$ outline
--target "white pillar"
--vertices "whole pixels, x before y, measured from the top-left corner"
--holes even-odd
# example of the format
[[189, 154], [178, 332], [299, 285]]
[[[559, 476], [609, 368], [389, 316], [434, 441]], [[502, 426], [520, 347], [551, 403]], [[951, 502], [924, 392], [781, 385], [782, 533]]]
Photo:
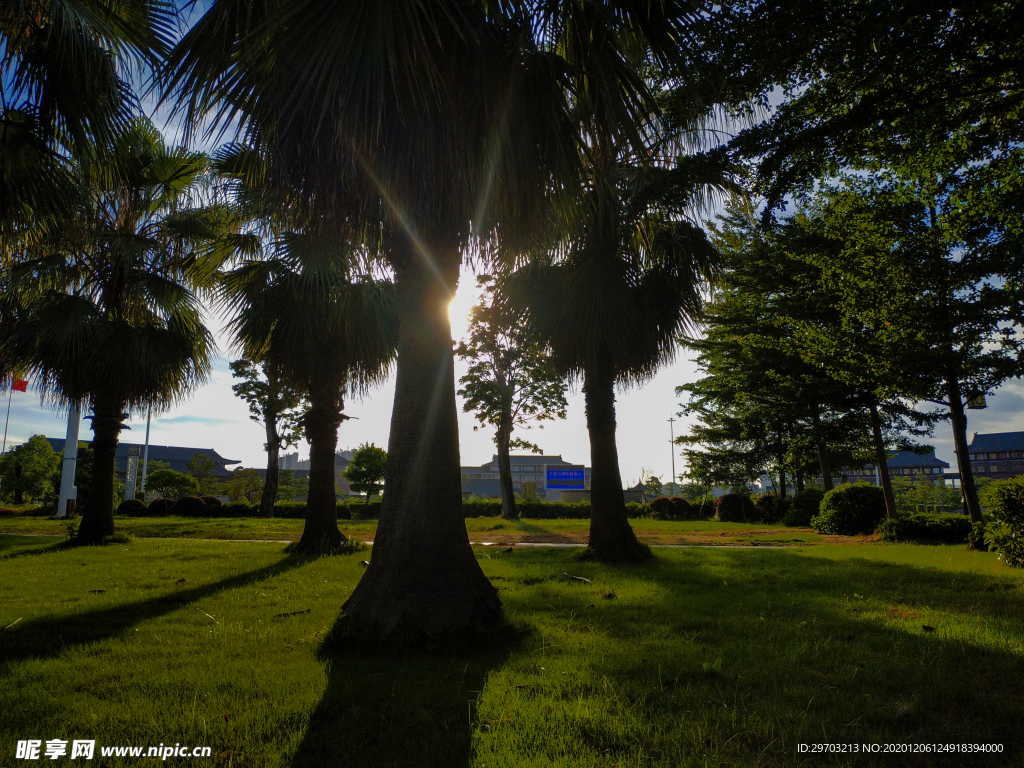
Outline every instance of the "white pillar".
[[143, 500], [145, 500], [145, 487], [148, 471], [148, 458], [149, 448], [150, 428], [152, 407], [150, 406], [147, 413], [147, 422], [145, 442], [143, 456], [143, 465], [141, 482], [142, 484]]
[[61, 518], [66, 517], [69, 500], [75, 500], [77, 496], [77, 490], [75, 483], [79, 430], [81, 419], [81, 408], [80, 403], [75, 403], [70, 407], [64, 450], [60, 492], [56, 517]]

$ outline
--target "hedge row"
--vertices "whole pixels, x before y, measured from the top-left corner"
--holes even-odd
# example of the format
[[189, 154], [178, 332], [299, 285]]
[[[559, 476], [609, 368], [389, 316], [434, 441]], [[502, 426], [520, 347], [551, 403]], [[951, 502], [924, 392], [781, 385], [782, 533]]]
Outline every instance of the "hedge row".
[[877, 531], [883, 540], [890, 543], [915, 543], [960, 544], [967, 543], [972, 531], [972, 523], [968, 516], [955, 514], [913, 513], [890, 520], [884, 520], [877, 526]]
[[[184, 497], [176, 501], [168, 499], [156, 499], [146, 506], [142, 501], [131, 500], [124, 502], [118, 507], [117, 514], [131, 516], [157, 516], [170, 515], [190, 517], [254, 518], [259, 516], [259, 507], [245, 502], [234, 502], [222, 503], [214, 497]], [[573, 503], [525, 501], [516, 502], [520, 517], [527, 519], [590, 519], [590, 502]], [[362, 501], [338, 502], [337, 511], [339, 519], [378, 519], [381, 505], [380, 500], [367, 503]], [[501, 516], [502, 510], [500, 500], [470, 500], [462, 503], [464, 516], [468, 518]], [[274, 518], [305, 519], [306, 502], [281, 501], [274, 505]], [[630, 517], [644, 517], [647, 513], [646, 507], [637, 503], [626, 503], [627, 511]]]

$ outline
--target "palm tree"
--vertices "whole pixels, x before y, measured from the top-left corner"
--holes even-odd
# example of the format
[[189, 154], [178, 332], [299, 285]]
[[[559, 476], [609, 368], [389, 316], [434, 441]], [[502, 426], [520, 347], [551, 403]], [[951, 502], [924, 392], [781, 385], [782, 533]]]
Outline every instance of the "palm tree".
[[[208, 163], [205, 155], [167, 147], [150, 123], [138, 122], [103, 153], [110, 161], [75, 166], [75, 206], [65, 211], [60, 226], [24, 248], [6, 286], [16, 308], [5, 327], [4, 351], [25, 362], [49, 401], [61, 407], [88, 398], [93, 410], [94, 478], [89, 500], [75, 539], [80, 543], [98, 543], [113, 532], [114, 466], [119, 433], [127, 412], [172, 406], [207, 378], [214, 343], [203, 323], [197, 295], [206, 274], [204, 246], [216, 233], [215, 216], [191, 205], [193, 194], [204, 179]], [[17, 302], [19, 294], [32, 293], [32, 302]]]
[[[140, 65], [155, 66], [169, 50], [176, 31], [177, 9], [171, 0], [17, 0], [0, 6], [0, 221], [7, 221], [28, 198], [42, 204], [62, 188], [54, 183], [54, 164], [60, 165], [69, 154], [82, 159], [111, 144], [118, 133], [128, 129], [141, 111], [130, 84]], [[36, 166], [51, 166], [43, 173], [25, 173], [25, 150], [32, 147]]]
[[286, 0], [254, 6], [218, 0], [173, 51], [167, 86], [194, 123], [211, 115], [221, 127], [235, 119], [249, 137], [259, 140], [273, 158], [274, 179], [377, 233], [372, 243], [394, 272], [400, 325], [395, 402], [388, 451], [387, 488], [371, 565], [343, 610], [364, 631], [384, 637], [424, 637], [486, 626], [500, 618], [500, 601], [475, 559], [463, 521], [453, 354], [447, 308], [456, 289], [462, 257], [479, 237], [524, 241], [542, 220], [557, 179], [575, 168], [580, 133], [568, 107], [571, 92], [588, 92], [599, 109], [595, 121], [605, 133], [637, 135], [634, 118], [655, 99], [629, 63], [634, 53], [646, 49], [650, 67], [681, 65], [687, 59], [680, 44], [696, 14], [686, 0], [647, 3], [598, 0], [496, 4], [475, 0], [322, 3], [311, 0]]
[[540, 259], [510, 276], [502, 287], [512, 307], [526, 316], [535, 333], [550, 346], [552, 364], [564, 375], [582, 378], [592, 462], [590, 549], [600, 559], [608, 562], [645, 560], [651, 551], [637, 541], [627, 519], [615, 438], [615, 386], [643, 383], [675, 355], [679, 334], [700, 315], [703, 303], [702, 287], [716, 274], [717, 254], [701, 228], [687, 217], [709, 188], [730, 188], [722, 166], [702, 156], [690, 156], [663, 167], [637, 165], [626, 158], [591, 166], [590, 189], [574, 211], [563, 260]]
[[304, 418], [304, 431], [310, 446], [310, 470], [305, 525], [297, 550], [309, 553], [337, 550], [345, 539], [337, 524], [335, 476], [334, 472], [338, 430], [344, 419], [344, 396], [352, 390], [363, 390], [385, 379], [395, 356], [398, 339], [394, 284], [368, 279], [351, 282], [351, 252], [335, 233], [286, 233], [273, 245], [270, 256], [248, 253], [241, 264], [224, 276], [222, 300], [234, 315], [230, 327], [243, 351], [254, 359], [263, 359], [292, 385], [308, 392], [309, 407]]

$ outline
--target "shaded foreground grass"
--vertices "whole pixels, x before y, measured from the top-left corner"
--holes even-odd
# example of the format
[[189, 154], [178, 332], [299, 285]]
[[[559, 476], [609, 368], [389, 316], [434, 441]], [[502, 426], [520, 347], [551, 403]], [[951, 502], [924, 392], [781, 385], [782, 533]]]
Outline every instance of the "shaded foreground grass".
[[[169, 516], [165, 517], [116, 518], [117, 531], [143, 538], [176, 538], [291, 541], [300, 539], [304, 522], [298, 519], [222, 518], [189, 518]], [[630, 521], [640, 540], [649, 544], [770, 544], [800, 545], [821, 543], [838, 538], [818, 535], [809, 529], [784, 528], [778, 525], [756, 525], [736, 523], [721, 523], [716, 520], [683, 522], [636, 519]], [[492, 541], [499, 544], [527, 542], [567, 543], [587, 543], [590, 520], [523, 520], [513, 523], [497, 518], [468, 518], [465, 523], [473, 541]], [[64, 535], [68, 522], [43, 518], [13, 517], [0, 519], [0, 534]], [[346, 536], [364, 541], [372, 540], [376, 530], [376, 521], [341, 520], [338, 525]]]
[[[62, 549], [53, 541], [0, 536], [0, 700], [0, 765], [13, 765], [16, 739], [94, 738], [102, 745], [207, 744], [231, 766], [418, 766], [1021, 765], [1024, 709], [1024, 574], [1003, 568], [992, 556], [950, 547], [868, 546], [759, 550], [660, 550], [651, 564], [618, 568], [576, 562], [567, 550], [479, 551], [484, 569], [498, 586], [512, 630], [509, 641], [470, 649], [390, 654], [349, 647], [335, 629], [340, 607], [361, 575], [360, 555], [306, 560], [288, 557], [274, 544], [155, 540], [98, 548]], [[798, 742], [1002, 743], [1002, 755], [801, 756]]]

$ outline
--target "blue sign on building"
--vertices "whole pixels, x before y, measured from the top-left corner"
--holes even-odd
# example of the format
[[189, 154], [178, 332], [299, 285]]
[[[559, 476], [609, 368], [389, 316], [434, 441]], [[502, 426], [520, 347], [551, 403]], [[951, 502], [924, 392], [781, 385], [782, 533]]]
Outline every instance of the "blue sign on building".
[[552, 469], [548, 468], [546, 472], [546, 489], [578, 490], [585, 490], [584, 469]]

